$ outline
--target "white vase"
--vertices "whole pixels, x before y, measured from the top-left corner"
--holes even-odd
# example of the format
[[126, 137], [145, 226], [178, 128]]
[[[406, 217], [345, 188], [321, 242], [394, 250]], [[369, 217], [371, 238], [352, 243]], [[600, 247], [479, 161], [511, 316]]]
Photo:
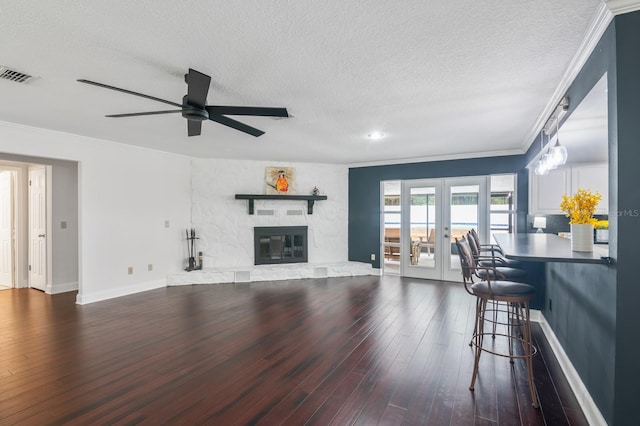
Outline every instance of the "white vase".
[[592, 224], [571, 224], [571, 250], [578, 252], [592, 252], [593, 250], [594, 229]]

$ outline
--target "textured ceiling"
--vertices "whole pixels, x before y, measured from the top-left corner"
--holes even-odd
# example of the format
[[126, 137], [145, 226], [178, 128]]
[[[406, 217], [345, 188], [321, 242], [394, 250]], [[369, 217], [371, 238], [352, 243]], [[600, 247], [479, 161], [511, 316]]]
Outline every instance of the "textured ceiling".
[[[531, 141], [526, 140], [577, 50], [603, 0], [484, 0], [435, 1], [413, 0], [400, 2], [327, 0], [322, 2], [305, 0], [199, 1], [152, 0], [124, 1], [46, 1], [22, 0], [0, 4], [0, 64], [39, 77], [24, 85], [0, 80], [0, 120], [104, 139], [198, 157], [211, 157], [338, 163], [380, 162], [443, 156], [460, 156], [522, 151]], [[186, 137], [186, 122], [179, 114], [115, 119], [103, 115], [167, 109], [160, 103], [75, 82], [82, 77], [180, 103], [186, 89], [182, 75], [191, 67], [213, 77], [207, 103], [221, 105], [285, 106], [294, 117], [280, 120], [261, 117], [237, 118], [267, 132], [258, 139], [209, 121], [204, 123], [201, 137]], [[375, 142], [365, 138], [371, 130], [381, 130], [387, 137]]]

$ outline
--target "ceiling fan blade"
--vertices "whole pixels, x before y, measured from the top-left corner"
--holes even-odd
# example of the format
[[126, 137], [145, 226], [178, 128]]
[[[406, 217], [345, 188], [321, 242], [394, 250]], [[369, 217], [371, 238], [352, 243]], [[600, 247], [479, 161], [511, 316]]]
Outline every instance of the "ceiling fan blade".
[[284, 117], [289, 117], [288, 113], [286, 108], [264, 107], [231, 106], [215, 106], [206, 106], [205, 108], [209, 113], [211, 115], [232, 115], [255, 116]]
[[202, 121], [196, 120], [187, 120], [188, 126], [188, 136], [197, 136], [201, 134], [201, 131]]
[[120, 88], [100, 83], [88, 80], [83, 79], [79, 79], [76, 81], [83, 83], [121, 92], [141, 97], [160, 102], [164, 103], [181, 108], [183, 105], [173, 102], [169, 101], [148, 95], [143, 94], [125, 89]]
[[224, 125], [246, 133], [251, 135], [257, 137], [261, 136], [265, 132], [260, 130], [240, 122], [224, 116], [218, 115], [210, 115], [209, 119], [217, 122]]
[[183, 111], [181, 110], [168, 110], [164, 111], [159, 111], [145, 112], [133, 113], [115, 114], [105, 115], [105, 117], [117, 118], [126, 117], [140, 116], [153, 115], [164, 114], [175, 113], [179, 113]]
[[211, 77], [190, 68], [187, 77], [188, 90], [187, 93], [187, 103], [202, 108], [204, 108], [206, 104], [206, 100], [211, 80]]

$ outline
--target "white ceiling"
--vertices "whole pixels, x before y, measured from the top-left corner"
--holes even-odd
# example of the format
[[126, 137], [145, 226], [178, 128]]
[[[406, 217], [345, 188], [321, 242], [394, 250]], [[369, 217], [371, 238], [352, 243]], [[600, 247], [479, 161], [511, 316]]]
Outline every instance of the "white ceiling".
[[[0, 64], [39, 77], [25, 84], [0, 80], [0, 120], [114, 141], [192, 156], [353, 164], [446, 156], [460, 157], [523, 151], [531, 141], [527, 139], [553, 95], [603, 0], [478, 0], [385, 2], [377, 0], [181, 1], [170, 0], [48, 1], [22, 0], [0, 4]], [[261, 117], [233, 117], [267, 132], [258, 139], [211, 121], [203, 123], [202, 136], [187, 138], [185, 121], [179, 114], [126, 118], [104, 118], [105, 114], [165, 110], [166, 104], [78, 83], [80, 77], [178, 102], [186, 92], [183, 76], [190, 67], [213, 77], [207, 102], [220, 105], [286, 106], [294, 118], [278, 120]], [[365, 137], [372, 130], [381, 130], [387, 137], [374, 143]]]

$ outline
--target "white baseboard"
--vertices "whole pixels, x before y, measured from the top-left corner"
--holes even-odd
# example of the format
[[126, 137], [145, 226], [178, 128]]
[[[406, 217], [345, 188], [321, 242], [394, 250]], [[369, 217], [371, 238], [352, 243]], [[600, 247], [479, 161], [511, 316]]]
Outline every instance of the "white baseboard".
[[[568, 381], [570, 386], [576, 397], [589, 425], [607, 425], [606, 421], [599, 410], [563, 348], [541, 311], [534, 311], [538, 313], [536, 321], [540, 323], [542, 330], [554, 353], [559, 362], [560, 366]], [[532, 309], [531, 316], [532, 321], [534, 321], [534, 312]]]
[[530, 309], [530, 320], [534, 322], [538, 322], [541, 323], [544, 319], [544, 318], [541, 311], [536, 309]]
[[76, 303], [81, 305], [133, 294], [168, 286], [165, 278], [160, 280], [139, 283], [129, 286], [94, 292], [93, 293], [79, 292], [76, 299]]
[[71, 282], [58, 284], [47, 285], [44, 291], [48, 294], [56, 294], [73, 291], [77, 291], [79, 288], [78, 281]]

